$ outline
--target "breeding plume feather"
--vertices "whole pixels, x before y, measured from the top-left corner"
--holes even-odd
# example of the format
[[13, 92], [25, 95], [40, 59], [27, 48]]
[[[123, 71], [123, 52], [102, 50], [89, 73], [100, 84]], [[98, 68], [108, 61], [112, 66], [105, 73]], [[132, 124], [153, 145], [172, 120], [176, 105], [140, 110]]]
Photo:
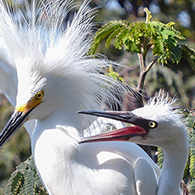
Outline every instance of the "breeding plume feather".
[[[86, 56], [86, 54], [90, 46], [93, 14], [94, 16], [94, 11], [88, 8], [89, 1], [85, 1], [81, 6], [78, 11], [73, 17], [71, 21], [65, 21], [70, 10], [74, 8], [72, 5], [72, 1], [52, 1], [48, 0], [46, 3], [33, 1], [31, 5], [26, 2], [25, 7], [26, 12], [19, 10], [12, 11], [1, 2], [0, 35], [13, 58], [16, 65], [18, 78], [19, 82], [18, 87], [18, 105], [22, 105], [27, 100], [38, 92], [41, 86], [46, 86], [47, 81], [49, 82], [52, 74], [55, 75], [55, 85], [49, 94], [44, 94], [57, 99], [63, 99], [63, 102], [58, 101], [58, 107], [62, 104], [66, 104], [66, 112], [76, 113], [77, 109], [81, 109], [86, 106], [89, 108], [100, 105], [101, 97], [114, 81], [110, 78], [98, 72], [103, 72], [105, 67], [108, 68], [109, 64], [108, 60], [90, 58]], [[62, 77], [63, 77], [64, 86], [61, 86], [66, 90], [61, 90], [61, 93], [55, 94], [55, 88]], [[109, 100], [113, 99], [112, 92], [110, 90]], [[79, 125], [80, 128], [86, 127], [86, 120], [84, 126]], [[22, 93], [19, 91], [26, 91], [27, 93]], [[76, 101], [79, 96], [80, 102]]]

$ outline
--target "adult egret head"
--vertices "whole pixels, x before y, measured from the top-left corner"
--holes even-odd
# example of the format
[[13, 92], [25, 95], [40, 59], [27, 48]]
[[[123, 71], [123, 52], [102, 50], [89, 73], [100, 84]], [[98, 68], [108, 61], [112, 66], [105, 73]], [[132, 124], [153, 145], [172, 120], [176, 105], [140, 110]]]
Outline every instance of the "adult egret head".
[[[90, 33], [91, 33], [93, 11], [88, 9], [88, 2], [85, 1], [71, 22], [67, 22], [66, 30], [64, 30], [63, 22], [68, 12], [70, 1], [63, 2], [47, 0], [45, 4], [35, 6], [35, 1], [30, 5], [26, 5], [27, 11], [29, 16], [23, 15], [18, 11], [19, 14], [8, 12], [6, 7], [2, 1], [0, 3], [0, 13], [1, 17], [0, 22], [0, 35], [13, 58], [16, 66], [17, 76], [18, 80], [16, 105], [14, 113], [1, 134], [0, 147], [25, 121], [35, 119], [44, 120], [58, 109], [58, 114], [66, 114], [73, 126], [80, 130], [87, 126], [87, 119], [84, 123], [83, 117], [79, 117], [75, 114], [77, 110], [87, 107], [100, 107], [101, 97], [105, 91], [106, 86], [109, 87], [109, 82], [113, 83], [112, 79], [98, 72], [103, 71], [104, 67], [108, 67], [108, 61], [103, 59], [96, 59], [85, 57], [89, 48], [91, 39]], [[105, 88], [102, 87], [104, 84]]]
[[83, 140], [82, 143], [90, 142], [109, 141], [128, 141], [139, 144], [157, 146], [161, 147], [164, 151], [164, 163], [163, 167], [158, 183], [158, 187], [157, 194], [180, 194], [180, 185], [182, 178], [184, 169], [187, 161], [188, 151], [188, 140], [186, 130], [184, 125], [180, 116], [177, 112], [172, 109], [173, 107], [174, 100], [169, 100], [169, 97], [165, 98], [163, 94], [160, 94], [154, 98], [145, 106], [141, 108], [136, 109], [131, 112], [88, 111], [80, 111], [79, 113], [87, 114], [109, 118], [115, 119], [121, 121], [135, 125], [133, 126], [127, 127], [109, 132], [108, 132], [90, 137]]

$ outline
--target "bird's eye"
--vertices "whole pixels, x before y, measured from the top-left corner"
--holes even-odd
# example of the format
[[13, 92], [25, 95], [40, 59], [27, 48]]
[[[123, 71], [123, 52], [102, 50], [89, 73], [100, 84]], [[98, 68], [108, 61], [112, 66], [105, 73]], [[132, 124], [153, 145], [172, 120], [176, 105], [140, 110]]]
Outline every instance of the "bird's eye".
[[157, 123], [153, 121], [150, 121], [148, 124], [150, 128], [155, 128], [157, 125]]
[[36, 99], [42, 99], [44, 96], [44, 91], [40, 91], [36, 94], [35, 98], [36, 96]]

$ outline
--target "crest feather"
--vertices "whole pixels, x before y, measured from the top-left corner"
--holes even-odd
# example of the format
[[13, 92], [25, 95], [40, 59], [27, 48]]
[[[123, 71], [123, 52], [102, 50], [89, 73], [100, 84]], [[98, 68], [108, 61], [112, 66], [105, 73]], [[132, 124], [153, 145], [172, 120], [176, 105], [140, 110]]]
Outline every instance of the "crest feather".
[[[114, 104], [121, 103], [117, 98], [117, 94], [121, 94], [125, 87], [120, 83], [115, 82], [112, 78], [103, 74], [109, 66], [111, 62], [106, 59], [96, 59], [92, 57], [86, 56], [88, 50], [92, 39], [92, 20], [95, 13], [95, 10], [89, 8], [90, 1], [85, 0], [77, 11], [73, 15], [72, 19], [68, 21], [69, 11], [76, 7], [71, 0], [64, 1], [56, 0], [37, 1], [33, 0], [32, 3], [25, 2], [23, 7], [11, 9], [0, 0], [0, 35], [4, 41], [15, 62], [18, 76], [18, 81], [20, 90], [22, 95], [24, 90], [29, 91], [28, 96], [32, 94], [34, 88], [37, 92], [37, 87], [32, 88], [39, 78], [44, 77], [50, 81], [55, 78], [60, 78], [65, 83], [62, 87], [61, 91], [66, 89], [66, 93], [70, 97], [66, 99], [66, 105], [70, 105], [74, 97], [75, 112], [80, 109], [100, 109], [100, 105], [103, 97], [109, 98], [110, 105]], [[26, 98], [22, 96], [21, 101]], [[69, 109], [73, 110], [72, 105]], [[30, 83], [28, 86], [26, 83]], [[115, 85], [118, 87], [113, 87]], [[83, 107], [78, 106], [83, 105]]]
[[82, 58], [89, 48], [89, 43], [91, 40], [90, 36], [91, 32], [92, 22], [94, 11], [88, 8], [89, 1], [85, 1], [81, 6], [76, 14], [74, 14], [72, 21], [67, 20], [69, 11], [75, 8], [71, 0], [66, 1], [52, 0], [47, 0], [44, 4], [41, 0], [39, 4], [34, 1], [33, 0], [31, 4], [26, 1], [23, 7], [17, 8], [13, 8], [13, 10], [1, 1], [0, 4], [0, 34], [8, 48], [10, 52], [16, 60], [21, 57], [24, 58], [33, 54], [34, 54], [33, 58], [34, 57], [40, 56], [49, 58], [48, 60], [60, 59], [64, 56], [75, 59]]
[[157, 105], [168, 106], [171, 110], [172, 108], [177, 101], [177, 98], [171, 98], [168, 93], [167, 94], [164, 90], [160, 90], [159, 92], [155, 94], [155, 96], [148, 101], [147, 105], [150, 106], [154, 106], [156, 105], [157, 107]]

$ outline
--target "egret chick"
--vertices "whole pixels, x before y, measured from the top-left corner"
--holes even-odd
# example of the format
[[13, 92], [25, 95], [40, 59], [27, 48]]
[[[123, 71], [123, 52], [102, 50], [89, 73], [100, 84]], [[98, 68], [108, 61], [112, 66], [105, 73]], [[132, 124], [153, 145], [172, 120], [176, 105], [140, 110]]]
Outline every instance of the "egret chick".
[[[188, 152], [188, 139], [184, 124], [183, 123], [179, 114], [175, 111], [173, 111], [173, 104], [175, 100], [169, 100], [169, 97], [165, 98], [164, 99], [165, 95], [160, 94], [159, 95], [150, 100], [150, 102], [145, 106], [141, 108], [136, 109], [131, 112], [120, 112], [90, 111], [82, 111], [79, 113], [83, 113], [98, 116], [115, 119], [124, 122], [133, 124], [134, 126], [124, 128], [97, 135], [89, 138], [82, 141], [82, 143], [102, 141], [128, 141], [139, 144], [157, 146], [163, 149], [164, 153], [164, 162], [162, 170], [156, 186], [157, 190], [155, 194], [160, 195], [170, 194], [173, 195], [177, 195], [181, 194], [181, 190], [180, 186], [182, 179], [184, 170], [187, 162]], [[139, 163], [139, 171], [142, 171], [143, 157]], [[146, 172], [145, 177], [149, 177], [153, 180], [154, 175], [149, 175]], [[139, 188], [141, 194], [145, 192], [145, 189]], [[138, 173], [137, 177], [141, 179]], [[139, 181], [136, 185], [140, 185]]]

